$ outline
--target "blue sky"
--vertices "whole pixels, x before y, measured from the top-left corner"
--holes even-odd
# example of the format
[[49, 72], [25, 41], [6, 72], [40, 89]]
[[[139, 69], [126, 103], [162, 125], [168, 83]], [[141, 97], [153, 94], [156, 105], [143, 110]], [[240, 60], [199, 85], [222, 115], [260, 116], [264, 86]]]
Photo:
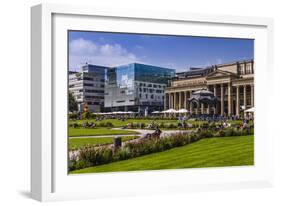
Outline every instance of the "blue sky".
[[108, 66], [115, 66], [135, 62], [176, 69], [178, 71], [184, 71], [191, 67], [203, 67], [218, 64], [254, 58], [254, 40], [246, 39], [214, 38], [204, 37], [182, 36], [153, 35], [143, 34], [106, 33], [102, 32], [85, 32], [71, 31], [69, 34], [69, 64], [70, 70], [74, 70], [79, 71], [82, 65], [86, 63]]

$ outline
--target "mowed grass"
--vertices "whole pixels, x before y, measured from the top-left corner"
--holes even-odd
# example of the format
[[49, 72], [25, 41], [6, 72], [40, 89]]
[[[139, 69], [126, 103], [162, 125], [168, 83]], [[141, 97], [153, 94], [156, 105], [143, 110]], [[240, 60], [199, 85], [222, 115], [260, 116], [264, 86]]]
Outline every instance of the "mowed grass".
[[95, 128], [75, 128], [69, 127], [68, 134], [69, 137], [82, 136], [92, 136], [109, 135], [121, 135], [134, 134], [138, 134], [138, 133], [134, 131], [122, 130], [115, 129], [113, 130], [110, 128], [101, 127]]
[[[83, 146], [90, 145], [108, 144], [113, 143], [113, 137], [102, 137], [100, 138], [69, 138], [68, 143], [68, 148], [71, 149], [77, 149]], [[135, 136], [125, 136], [127, 137], [122, 137], [122, 142], [127, 141], [131, 139], [133, 139], [137, 137]]]
[[[75, 122], [79, 124], [82, 124], [84, 122], [91, 122], [98, 123], [107, 122], [111, 122], [114, 126], [115, 127], [121, 127], [125, 126], [129, 123], [133, 123], [131, 122], [138, 123], [144, 123], [148, 124], [153, 122], [153, 120], [145, 119], [129, 119], [125, 121], [120, 120], [116, 119], [106, 119], [101, 121], [97, 121], [94, 119], [90, 119], [88, 120], [70, 120], [69, 122], [70, 124]], [[155, 123], [178, 123], [178, 120], [169, 120], [162, 119], [158, 120], [154, 120]]]
[[[85, 122], [92, 122], [97, 123], [110, 122], [112, 123], [114, 127], [121, 127], [125, 126], [129, 123], [144, 123], [149, 124], [153, 122], [159, 124], [163, 123], [168, 124], [170, 123], [177, 124], [179, 121], [175, 119], [154, 119], [156, 120], [148, 119], [129, 119], [125, 121], [120, 120], [116, 119], [106, 119], [101, 121], [97, 121], [94, 119], [89, 119], [87, 120], [69, 120], [69, 124], [71, 124], [75, 122], [79, 124], [81, 124]], [[208, 122], [206, 121], [199, 121], [189, 120], [186, 122], [193, 124], [202, 124]], [[242, 123], [242, 121], [240, 120], [230, 120], [229, 123], [233, 124]]]
[[190, 168], [215, 167], [231, 166], [254, 165], [254, 138], [253, 134], [248, 136], [230, 137], [210, 138], [201, 140], [195, 143], [165, 151], [127, 160], [112, 163], [74, 171], [70, 172], [74, 174], [81, 173], [111, 172], [124, 171], [151, 170], [167, 169]]

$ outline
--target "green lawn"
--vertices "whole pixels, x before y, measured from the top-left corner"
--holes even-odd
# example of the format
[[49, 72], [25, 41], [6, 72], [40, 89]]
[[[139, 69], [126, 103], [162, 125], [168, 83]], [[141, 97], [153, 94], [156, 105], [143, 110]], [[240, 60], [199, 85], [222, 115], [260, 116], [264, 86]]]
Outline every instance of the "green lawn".
[[[100, 138], [69, 138], [68, 143], [69, 150], [70, 149], [76, 149], [86, 145], [96, 145], [100, 144], [113, 143], [113, 137], [102, 137]], [[125, 136], [127, 137], [122, 137], [122, 142], [135, 138], [137, 137], [135, 136]]]
[[108, 135], [115, 135], [132, 134], [137, 134], [137, 132], [124, 130], [120, 130], [116, 129], [112, 130], [111, 128], [100, 127], [91, 129], [92, 128], [75, 128], [69, 127], [69, 134], [67, 134], [71, 137], [80, 136], [91, 136]]
[[[115, 127], [121, 127], [125, 126], [129, 123], [133, 123], [131, 122], [138, 123], [145, 123], [147, 124], [152, 123], [153, 120], [147, 119], [129, 119], [125, 121], [123, 121], [116, 119], [108, 119], [96, 122], [95, 119], [90, 119], [88, 120], [70, 120], [69, 123], [71, 124], [75, 122], [79, 124], [81, 124], [84, 122], [91, 122], [98, 123], [107, 122], [111, 122], [114, 126]], [[154, 122], [159, 124], [162, 123], [170, 123], [177, 124], [178, 122], [178, 120], [174, 119], [173, 120], [167, 119], [156, 119], [158, 120], [154, 120]], [[194, 124], [201, 124], [207, 121], [197, 121], [191, 120], [187, 122], [189, 123]], [[234, 121], [228, 121], [233, 124], [234, 123], [243, 123], [239, 120], [235, 120], [237, 121], [232, 120]]]
[[224, 166], [231, 166], [254, 165], [254, 135], [249, 135], [250, 136], [212, 138], [203, 139], [195, 143], [165, 151], [131, 159], [107, 164], [74, 171], [70, 173], [84, 173], [107, 172], [125, 171], [148, 170], [170, 169], [187, 168], [217, 167]]
[[[87, 121], [90, 122], [100, 123], [105, 122], [111, 122], [114, 126], [115, 127], [121, 127], [125, 126], [129, 123], [133, 123], [131, 122], [138, 123], [148, 123], [146, 124], [152, 123], [153, 120], [143, 119], [129, 119], [125, 121], [123, 121], [116, 119], [108, 119], [96, 122], [95, 119], [93, 119], [88, 120], [75, 120], [77, 121], [70, 120], [69, 122], [70, 124], [74, 122], [79, 123], [77, 124], [82, 124], [82, 123]], [[160, 122], [169, 123], [176, 123], [179, 121], [175, 120], [168, 120], [162, 119], [160, 120], [156, 120], [153, 122], [158, 123], [162, 123]]]

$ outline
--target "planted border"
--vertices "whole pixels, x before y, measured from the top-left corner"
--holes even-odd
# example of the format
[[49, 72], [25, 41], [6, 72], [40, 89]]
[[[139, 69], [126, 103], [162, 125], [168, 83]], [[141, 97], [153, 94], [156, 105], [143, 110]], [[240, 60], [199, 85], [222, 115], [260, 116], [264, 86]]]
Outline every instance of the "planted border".
[[219, 131], [203, 130], [197, 132], [189, 133], [180, 133], [172, 134], [167, 137], [156, 139], [158, 138], [153, 138], [141, 139], [137, 141], [127, 143], [123, 146], [115, 150], [112, 145], [112, 147], [99, 147], [89, 146], [81, 148], [75, 157], [75, 158], [70, 159], [69, 166], [69, 171], [71, 171], [85, 168], [109, 163], [124, 160], [141, 156], [148, 154], [165, 151], [173, 148], [182, 146], [196, 142], [204, 138], [220, 137], [231, 136], [241, 136], [246, 135], [253, 134], [254, 130], [252, 129], [243, 130], [232, 128], [228, 128]]

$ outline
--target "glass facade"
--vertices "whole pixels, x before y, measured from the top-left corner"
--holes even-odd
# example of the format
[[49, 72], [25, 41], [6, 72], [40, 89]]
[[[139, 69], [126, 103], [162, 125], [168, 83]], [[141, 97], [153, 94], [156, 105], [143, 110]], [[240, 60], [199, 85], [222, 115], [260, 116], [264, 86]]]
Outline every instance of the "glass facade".
[[106, 72], [105, 72], [107, 69], [107, 67], [100, 66], [96, 65], [87, 64], [82, 67], [82, 71], [86, 73], [89, 73], [99, 78], [100, 79], [98, 80], [103, 82], [105, 80], [105, 76]]
[[135, 79], [136, 81], [147, 82], [163, 84], [168, 84], [168, 82], [170, 79], [170, 78], [175, 76], [175, 70], [171, 69], [164, 68], [155, 66], [140, 64], [134, 64], [135, 74]]
[[105, 97], [105, 108], [110, 108], [109, 110], [141, 111], [145, 108], [156, 106], [160, 110], [163, 105], [164, 95], [164, 90], [168, 83], [171, 78], [175, 76], [175, 70], [166, 68], [159, 67], [148, 65], [134, 63], [132, 64], [124, 65], [108, 69], [106, 74]]

